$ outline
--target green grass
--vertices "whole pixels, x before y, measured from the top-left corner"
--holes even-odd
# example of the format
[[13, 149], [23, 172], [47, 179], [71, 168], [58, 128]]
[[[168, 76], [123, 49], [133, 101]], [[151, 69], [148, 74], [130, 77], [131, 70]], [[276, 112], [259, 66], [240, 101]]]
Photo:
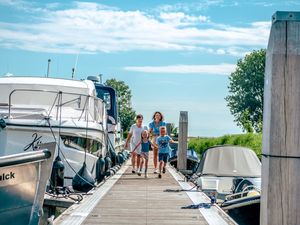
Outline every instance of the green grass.
[[226, 135], [220, 137], [212, 138], [206, 138], [200, 137], [194, 138], [190, 138], [188, 143], [189, 149], [195, 149], [198, 154], [202, 155], [205, 150], [210, 147], [217, 145], [237, 145], [247, 147], [255, 151], [255, 152], [259, 158], [261, 158], [260, 153], [261, 155], [262, 143], [262, 134], [258, 134], [248, 133], [248, 134]]

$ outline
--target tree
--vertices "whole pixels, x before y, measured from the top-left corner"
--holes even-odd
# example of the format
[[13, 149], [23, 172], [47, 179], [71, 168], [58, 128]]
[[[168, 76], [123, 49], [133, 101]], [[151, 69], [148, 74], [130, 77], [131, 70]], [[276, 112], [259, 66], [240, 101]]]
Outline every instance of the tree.
[[136, 114], [132, 107], [131, 102], [132, 95], [129, 86], [123, 81], [119, 81], [113, 78], [114, 79], [108, 79], [104, 84], [111, 87], [115, 89], [117, 93], [117, 97], [119, 114], [121, 122], [121, 127], [125, 132], [129, 130], [130, 126], [135, 122], [135, 118]]
[[265, 66], [266, 50], [262, 49], [246, 55], [244, 59], [238, 60], [236, 69], [229, 77], [230, 84], [228, 86], [230, 94], [225, 98], [229, 107], [231, 112], [235, 118], [235, 122], [245, 131], [250, 132], [256, 131], [257, 133], [262, 131], [263, 106], [264, 78]]

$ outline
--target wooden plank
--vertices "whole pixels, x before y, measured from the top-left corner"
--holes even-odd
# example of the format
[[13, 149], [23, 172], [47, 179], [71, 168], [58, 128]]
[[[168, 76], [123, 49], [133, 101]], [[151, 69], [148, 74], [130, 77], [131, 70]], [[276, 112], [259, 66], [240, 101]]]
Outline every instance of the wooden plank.
[[299, 224], [300, 218], [299, 204], [300, 200], [299, 190], [300, 186], [300, 178], [298, 174], [300, 170], [300, 158], [294, 158], [272, 157], [273, 156], [293, 156], [300, 157], [300, 79], [299, 73], [300, 69], [300, 21], [292, 18], [299, 18], [300, 12], [291, 13], [285, 12], [279, 12], [274, 15], [274, 18], [281, 18], [274, 21], [272, 25], [267, 52], [265, 80], [264, 109], [263, 146], [263, 154], [267, 156], [262, 158], [262, 186], [261, 209], [261, 217], [260, 224], [265, 225], [269, 224], [276, 225], [282, 225]]
[[181, 111], [180, 113], [179, 124], [179, 128], [178, 145], [177, 166], [178, 170], [186, 170], [187, 168], [187, 146], [188, 128], [188, 112], [186, 111]]
[[[90, 203], [83, 202], [76, 206], [70, 207], [65, 214], [61, 216], [53, 223], [58, 225], [67, 224], [86, 224], [84, 225], [100, 224], [114, 225], [121, 224], [133, 224], [146, 225], [153, 224], [171, 225], [183, 224], [187, 225], [226, 224], [235, 224], [230, 222], [226, 223], [218, 223], [219, 219], [214, 223], [207, 223], [207, 221], [198, 209], [183, 209], [180, 207], [194, 204], [188, 196], [186, 192], [165, 192], [166, 188], [176, 190], [182, 188], [170, 173], [170, 167], [160, 180], [154, 172], [154, 167], [150, 165], [148, 178], [131, 173], [131, 168], [126, 166], [127, 170], [125, 172], [121, 171], [123, 175], [119, 178], [110, 178], [116, 180], [107, 182], [113, 182], [114, 186], [109, 188], [107, 187], [103, 190], [104, 185], [94, 192], [94, 196]], [[220, 209], [215, 216], [217, 217], [223, 213]], [[206, 211], [217, 210], [213, 207], [210, 209], [201, 209]], [[215, 218], [207, 218], [211, 222]], [[93, 205], [93, 209], [91, 209], [90, 205]], [[149, 156], [152, 157], [152, 151]], [[202, 195], [204, 193], [196, 192]], [[89, 201], [88, 198], [83, 201]], [[150, 162], [152, 162], [150, 157]]]
[[110, 225], [121, 224], [137, 224], [141, 225], [145, 224], [156, 224], [169, 225], [186, 224], [184, 225], [208, 224], [199, 211], [200, 210], [192, 210], [182, 209], [180, 208], [194, 203], [188, 198], [185, 192], [165, 192], [166, 189], [181, 189], [177, 182], [168, 171], [164, 174], [162, 179], [157, 178], [157, 174], [153, 174], [153, 167], [150, 165], [148, 178], [140, 177], [135, 174], [130, 173], [130, 168], [127, 170], [114, 186], [103, 198], [84, 222], [85, 225], [98, 224], [106, 224]]

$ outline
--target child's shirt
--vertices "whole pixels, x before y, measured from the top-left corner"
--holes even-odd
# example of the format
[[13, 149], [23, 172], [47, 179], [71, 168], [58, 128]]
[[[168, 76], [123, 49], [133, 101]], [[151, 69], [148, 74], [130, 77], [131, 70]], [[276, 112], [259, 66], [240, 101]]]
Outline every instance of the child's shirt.
[[146, 142], [145, 143], [142, 139], [141, 144], [141, 152], [142, 152], [146, 153], [149, 152], [151, 145], [149, 140]]
[[156, 140], [156, 143], [158, 146], [159, 153], [169, 153], [171, 148], [170, 147], [169, 142], [171, 139], [172, 138], [167, 135], [163, 136], [159, 136]]
[[162, 121], [160, 121], [157, 127], [155, 121], [153, 121], [149, 124], [149, 128], [153, 130], [153, 134], [157, 136], [159, 136], [159, 128], [162, 126], [166, 126], [166, 123]]

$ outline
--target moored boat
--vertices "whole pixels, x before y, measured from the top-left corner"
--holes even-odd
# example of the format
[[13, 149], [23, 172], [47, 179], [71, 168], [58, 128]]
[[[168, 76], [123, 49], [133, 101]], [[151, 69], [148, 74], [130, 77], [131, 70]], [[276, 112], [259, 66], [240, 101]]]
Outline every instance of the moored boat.
[[205, 151], [200, 162], [196, 172], [197, 177], [195, 180], [195, 182], [199, 188], [208, 195], [214, 194], [216, 198], [224, 201], [226, 196], [233, 193], [233, 181], [237, 178], [247, 178], [254, 186], [259, 187], [261, 186], [261, 163], [256, 155], [253, 150], [240, 146], [225, 145], [221, 146], [215, 146], [210, 148]]
[[0, 211], [1, 225], [34, 225], [38, 224], [43, 212], [42, 208], [47, 182], [50, 176], [56, 143], [41, 144], [36, 151], [24, 152], [0, 157], [0, 200], [1, 198]]
[[[196, 167], [197, 168], [199, 161], [200, 161], [198, 156], [195, 150], [193, 149], [188, 149], [187, 152], [187, 170], [195, 172]], [[171, 151], [169, 160], [170, 164], [176, 168], [177, 168], [177, 160], [178, 144], [171, 144], [172, 149]]]
[[53, 78], [35, 77], [2, 77], [0, 80], [0, 117], [4, 119], [6, 126], [0, 133], [0, 156], [35, 150], [38, 144], [52, 141], [56, 141], [58, 147], [57, 155], [59, 155], [65, 166], [65, 177], [74, 178], [84, 165], [93, 178], [97, 178], [97, 163], [99, 158], [105, 159], [107, 157], [106, 112], [104, 101], [98, 98], [93, 82], [88, 80], [80, 81]]

